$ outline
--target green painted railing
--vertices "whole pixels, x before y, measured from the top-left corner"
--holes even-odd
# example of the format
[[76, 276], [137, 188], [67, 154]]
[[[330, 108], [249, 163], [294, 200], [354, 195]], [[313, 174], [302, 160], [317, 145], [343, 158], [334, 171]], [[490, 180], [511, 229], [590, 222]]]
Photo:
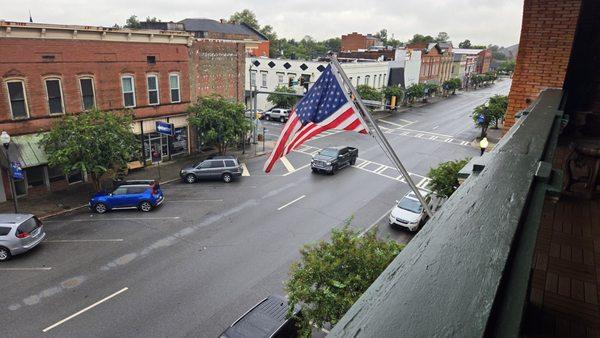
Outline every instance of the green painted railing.
[[560, 175], [550, 169], [558, 136], [562, 112], [558, 109], [562, 93], [557, 89], [545, 90], [494, 149], [480, 158], [473, 159], [466, 167], [470, 173], [462, 185], [414, 238], [352, 307], [330, 333], [329, 337], [427, 337], [442, 336], [471, 337], [489, 336], [508, 337], [518, 336], [527, 296], [535, 243], [545, 196], [548, 190], [555, 191], [561, 180]]

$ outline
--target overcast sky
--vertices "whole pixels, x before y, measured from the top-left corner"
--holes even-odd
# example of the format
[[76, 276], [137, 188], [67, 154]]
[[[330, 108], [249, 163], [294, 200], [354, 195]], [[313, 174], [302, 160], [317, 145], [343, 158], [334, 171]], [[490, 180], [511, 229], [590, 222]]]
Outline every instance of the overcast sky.
[[523, 0], [335, 0], [331, 1], [317, 0], [257, 0], [245, 1], [223, 0], [175, 0], [161, 1], [139, 0], [101, 0], [97, 1], [65, 0], [42, 1], [28, 0], [12, 1], [2, 0], [0, 4], [0, 19], [11, 21], [28, 21], [30, 9], [34, 22], [110, 26], [117, 23], [121, 26], [132, 13], [141, 18], [156, 17], [164, 21], [178, 21], [185, 18], [201, 17], [214, 19], [227, 18], [233, 13], [247, 8], [255, 12], [261, 25], [271, 24], [279, 37], [302, 39], [307, 34], [318, 40], [340, 36], [348, 32], [374, 33], [383, 28], [387, 28], [389, 36], [405, 41], [417, 33], [434, 36], [441, 31], [447, 32], [455, 44], [467, 38], [474, 44], [495, 44], [506, 46], [518, 43], [522, 14]]

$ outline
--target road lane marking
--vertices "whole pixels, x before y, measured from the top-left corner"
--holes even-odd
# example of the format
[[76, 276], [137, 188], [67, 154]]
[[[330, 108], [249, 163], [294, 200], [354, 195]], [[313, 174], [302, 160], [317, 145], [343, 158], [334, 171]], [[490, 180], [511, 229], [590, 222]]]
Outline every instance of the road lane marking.
[[279, 211], [296, 202], [304, 198], [305, 197], [307, 196], [305, 195], [303, 195], [290, 202], [282, 206], [277, 209]]
[[176, 202], [174, 203], [199, 202], [222, 202], [225, 200], [221, 199], [188, 199], [184, 200], [169, 200], [170, 203]]
[[47, 243], [76, 243], [81, 242], [85, 243], [92, 242], [122, 242], [125, 240], [123, 239], [74, 239], [72, 240], [45, 240], [42, 242]]
[[242, 176], [250, 176], [250, 174], [245, 163], [243, 163], [241, 164], [242, 172]]
[[385, 213], [380, 217], [372, 224], [367, 228], [360, 233], [358, 237], [362, 237], [369, 231], [374, 227], [379, 224], [379, 222], [385, 218], [385, 217], [391, 213], [394, 208], [395, 207], [392, 207]]
[[0, 268], [0, 271], [47, 271], [53, 269], [50, 267], [32, 267], [28, 268]]
[[116, 292], [85, 308], [66, 318], [42, 330], [43, 333], [47, 332], [60, 325], [66, 322], [99, 305], [124, 292], [128, 290], [128, 287], [126, 287]]
[[295, 169], [293, 166], [285, 156], [284, 156], [280, 158], [282, 159], [281, 160], [284, 165], [288, 171], [288, 172], [292, 172], [296, 170]]
[[378, 121], [386, 123], [397, 127], [402, 128], [406, 126], [406, 125], [399, 124], [397, 123], [382, 119], [378, 119]]
[[310, 164], [306, 164], [306, 165], [300, 167], [295, 169], [295, 170], [282, 175], [283, 176], [287, 176], [301, 170], [310, 166]]
[[439, 126], [436, 126], [432, 128], [432, 130], [436, 130]]
[[451, 135], [441, 134], [439, 133], [431, 132], [420, 130], [415, 130], [406, 128], [402, 128], [397, 130], [402, 130], [414, 132], [418, 133], [422, 133], [431, 134], [444, 137], [454, 137]]

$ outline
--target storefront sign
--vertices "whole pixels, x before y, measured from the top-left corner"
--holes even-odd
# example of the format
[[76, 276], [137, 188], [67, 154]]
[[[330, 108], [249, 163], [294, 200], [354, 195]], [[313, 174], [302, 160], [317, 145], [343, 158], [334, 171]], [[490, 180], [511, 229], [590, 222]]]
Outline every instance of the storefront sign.
[[156, 121], [156, 130], [158, 133], [170, 136], [173, 136], [174, 134], [174, 129], [175, 129], [173, 124], [160, 121]]
[[11, 168], [13, 179], [17, 180], [21, 180], [24, 179], [23, 170], [22, 170], [20, 162], [11, 162]]

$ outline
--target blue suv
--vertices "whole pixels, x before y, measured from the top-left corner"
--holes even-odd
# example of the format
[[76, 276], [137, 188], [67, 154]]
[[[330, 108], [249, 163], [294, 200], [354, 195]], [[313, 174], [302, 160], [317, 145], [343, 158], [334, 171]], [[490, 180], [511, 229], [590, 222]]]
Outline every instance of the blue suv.
[[147, 213], [164, 202], [164, 197], [158, 182], [153, 180], [139, 180], [137, 181], [125, 181], [121, 182], [111, 191], [102, 191], [95, 194], [91, 199], [88, 206], [91, 210], [101, 214], [109, 210], [122, 209], [137, 209]]

